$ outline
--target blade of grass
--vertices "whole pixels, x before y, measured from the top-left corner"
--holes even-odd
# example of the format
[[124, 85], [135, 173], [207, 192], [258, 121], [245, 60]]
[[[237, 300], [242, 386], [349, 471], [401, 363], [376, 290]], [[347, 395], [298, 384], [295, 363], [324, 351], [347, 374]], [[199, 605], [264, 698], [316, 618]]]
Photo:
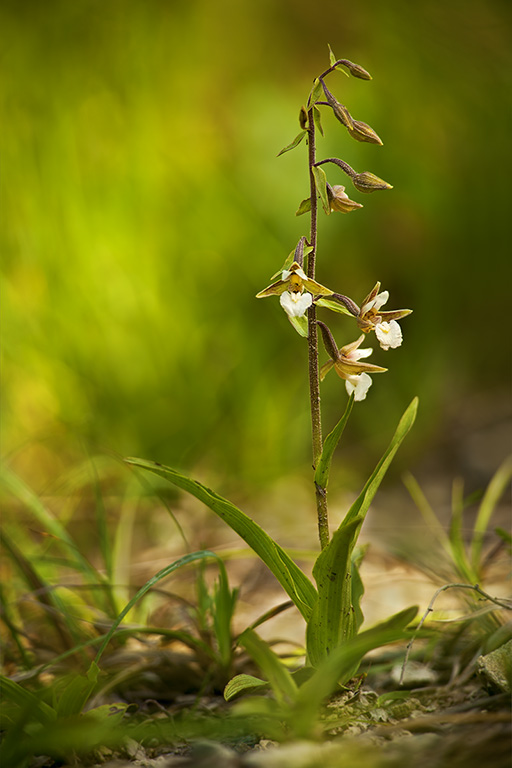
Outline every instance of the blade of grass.
[[428, 527], [436, 537], [438, 541], [447, 554], [451, 557], [451, 547], [449, 538], [446, 533], [438, 518], [423, 492], [417, 481], [411, 473], [406, 472], [403, 477], [403, 481], [413, 501], [420, 512]]
[[46, 532], [52, 535], [65, 549], [78, 570], [94, 582], [103, 580], [99, 574], [82, 554], [76, 544], [57, 518], [47, 509], [38, 497], [17, 475], [4, 465], [2, 469], [2, 481], [7, 490], [20, 500], [40, 523]]
[[207, 550], [202, 550], [184, 556], [161, 570], [141, 587], [136, 594], [127, 604], [113, 623], [109, 631], [105, 636], [95, 658], [94, 664], [98, 664], [105, 649], [112, 638], [117, 628], [129, 612], [144, 595], [156, 584], [163, 579], [167, 577], [177, 570], [193, 562], [210, 558], [220, 561], [219, 556], [212, 552]]
[[64, 606], [55, 592], [39, 575], [32, 564], [22, 553], [10, 538], [4, 530], [0, 537], [0, 541], [21, 573], [25, 581], [39, 603], [48, 610], [46, 611], [64, 648], [69, 648], [78, 638], [80, 634], [75, 622], [70, 619]]
[[471, 567], [467, 555], [463, 535], [463, 519], [464, 507], [463, 484], [461, 479], [453, 481], [452, 490], [452, 516], [450, 525], [449, 536], [452, 558], [456, 568], [461, 578], [473, 583], [477, 581], [478, 577]]
[[474, 570], [478, 573], [480, 570], [480, 560], [484, 537], [490, 522], [491, 517], [498, 502], [505, 489], [510, 482], [512, 475], [512, 457], [508, 457], [499, 468], [491, 480], [482, 499], [474, 526], [473, 536], [470, 549], [470, 559]]

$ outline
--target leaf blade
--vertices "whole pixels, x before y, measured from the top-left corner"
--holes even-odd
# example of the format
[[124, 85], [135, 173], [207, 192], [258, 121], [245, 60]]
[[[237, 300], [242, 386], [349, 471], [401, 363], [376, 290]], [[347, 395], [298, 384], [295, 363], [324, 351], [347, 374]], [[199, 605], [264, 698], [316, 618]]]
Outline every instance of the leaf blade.
[[293, 601], [306, 620], [309, 618], [317, 595], [314, 586], [292, 559], [261, 527], [233, 504], [202, 484], [168, 467], [152, 462], [135, 458], [126, 458], [126, 462], [134, 466], [151, 471], [193, 495], [205, 504], [226, 523], [251, 547], [267, 566]]

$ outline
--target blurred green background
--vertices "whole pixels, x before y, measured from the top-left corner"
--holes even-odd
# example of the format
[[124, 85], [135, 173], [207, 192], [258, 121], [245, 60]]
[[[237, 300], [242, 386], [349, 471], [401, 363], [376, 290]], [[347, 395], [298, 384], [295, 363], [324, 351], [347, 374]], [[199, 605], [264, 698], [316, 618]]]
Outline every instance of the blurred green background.
[[[338, 463], [343, 477], [344, 458], [351, 457], [364, 473], [371, 468], [412, 396], [420, 395], [420, 419], [396, 470], [439, 450], [462, 409], [466, 422], [499, 421], [508, 403], [510, 332], [510, 204], [511, 30], [509, 5], [496, 0], [355, 2], [288, 0], [1, 0], [0, 13], [2, 44], [2, 183], [3, 455], [37, 488], [43, 488], [88, 450], [150, 458], [215, 479], [219, 488], [265, 488], [310, 466], [305, 342], [292, 330], [276, 299], [254, 300], [308, 228], [307, 217], [295, 218], [296, 205], [308, 194], [305, 145], [277, 159], [275, 154], [298, 133], [298, 114], [314, 77], [328, 66], [328, 42], [338, 57], [353, 59], [373, 73], [372, 83], [333, 74], [328, 85], [355, 117], [369, 123], [383, 139], [384, 147], [355, 143], [335, 120], [325, 113], [326, 138], [318, 141], [318, 157], [340, 156], [359, 171], [370, 170], [393, 184], [393, 191], [364, 196], [347, 189], [365, 208], [348, 216], [321, 218], [317, 279], [361, 301], [378, 279], [392, 293], [388, 308], [412, 307], [414, 314], [403, 322], [404, 347], [387, 353], [375, 349], [372, 362], [389, 366], [389, 373], [376, 378], [365, 403], [356, 408]], [[338, 419], [347, 398], [342, 383], [333, 375], [323, 385], [326, 430]], [[351, 320], [333, 315], [331, 324], [340, 345], [357, 337]], [[330, 183], [346, 183], [333, 165], [327, 170]]]

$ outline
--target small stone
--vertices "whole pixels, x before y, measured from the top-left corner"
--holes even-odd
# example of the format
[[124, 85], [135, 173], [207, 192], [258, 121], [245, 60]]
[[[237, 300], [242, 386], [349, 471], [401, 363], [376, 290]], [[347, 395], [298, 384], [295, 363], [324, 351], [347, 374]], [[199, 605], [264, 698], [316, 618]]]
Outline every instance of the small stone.
[[507, 693], [511, 692], [512, 664], [512, 639], [495, 650], [489, 653], [484, 656], [480, 656], [477, 661], [477, 669], [489, 682], [503, 692]]

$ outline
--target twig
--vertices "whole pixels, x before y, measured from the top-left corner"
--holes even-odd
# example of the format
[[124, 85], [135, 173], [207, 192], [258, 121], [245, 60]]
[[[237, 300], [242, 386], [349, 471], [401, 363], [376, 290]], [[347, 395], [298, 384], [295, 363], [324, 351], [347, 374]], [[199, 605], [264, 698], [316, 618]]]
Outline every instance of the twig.
[[508, 600], [505, 601], [491, 596], [480, 588], [478, 584], [473, 585], [462, 583], [450, 583], [441, 587], [436, 591], [431, 600], [428, 607], [420, 621], [413, 636], [407, 646], [404, 660], [401, 671], [399, 685], [402, 685], [406, 667], [413, 644], [429, 613], [433, 612], [433, 606], [439, 594], [442, 592], [452, 588], [463, 589], [467, 589], [475, 591], [489, 601], [506, 610], [512, 610], [512, 602]]

